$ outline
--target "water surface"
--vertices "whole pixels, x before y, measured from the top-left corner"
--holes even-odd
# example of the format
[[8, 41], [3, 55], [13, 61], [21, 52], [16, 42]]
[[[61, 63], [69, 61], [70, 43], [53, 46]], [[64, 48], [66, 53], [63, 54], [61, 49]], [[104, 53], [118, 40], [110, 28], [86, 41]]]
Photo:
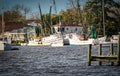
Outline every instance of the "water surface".
[[[114, 66], [111, 66], [110, 63], [103, 63], [103, 66], [99, 66], [98, 63], [99, 62], [92, 62], [92, 66], [88, 66], [87, 61], [87, 46], [72, 46], [56, 47], [52, 47], [48, 46], [48, 47], [43, 46], [37, 47], [39, 46], [34, 47], [26, 46], [14, 46], [19, 48], [19, 50], [15, 50], [0, 52], [0, 76], [119, 76], [120, 72], [120, 66], [118, 66], [117, 67], [116, 62]], [[92, 54], [95, 54], [96, 56], [97, 52], [98, 46], [94, 46], [92, 50]], [[108, 54], [108, 50], [110, 50], [106, 47], [102, 49]]]

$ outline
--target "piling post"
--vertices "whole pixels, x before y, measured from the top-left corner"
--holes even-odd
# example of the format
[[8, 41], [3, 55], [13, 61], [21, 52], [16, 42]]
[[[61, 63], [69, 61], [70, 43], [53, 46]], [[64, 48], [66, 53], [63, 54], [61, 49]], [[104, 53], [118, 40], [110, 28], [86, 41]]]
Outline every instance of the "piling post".
[[88, 66], [92, 65], [91, 64], [91, 46], [93, 45], [89, 44], [88, 47]]
[[[102, 44], [99, 44], [98, 53], [99, 56], [103, 55], [102, 54]], [[100, 60], [99, 63], [100, 67], [102, 64], [102, 62]]]
[[118, 57], [117, 58], [117, 62], [120, 67], [120, 34], [118, 37], [118, 47], [117, 51], [118, 49], [117, 53]]
[[[110, 56], [113, 56], [113, 43], [111, 43], [110, 46]], [[111, 62], [111, 65], [114, 65], [114, 62]]]

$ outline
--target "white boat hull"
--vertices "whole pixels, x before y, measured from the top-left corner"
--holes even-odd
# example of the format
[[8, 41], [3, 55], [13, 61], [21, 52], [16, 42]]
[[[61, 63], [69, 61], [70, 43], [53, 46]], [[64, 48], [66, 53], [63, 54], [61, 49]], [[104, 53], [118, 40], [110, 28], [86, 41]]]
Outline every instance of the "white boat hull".
[[63, 39], [59, 39], [55, 41], [51, 44], [51, 46], [56, 47], [60, 47], [64, 46], [63, 41]]
[[42, 45], [46, 45], [55, 46], [63, 46], [63, 40], [61, 34], [53, 34], [55, 35], [51, 35], [47, 37], [42, 38], [42, 42], [41, 40], [42, 44]]
[[7, 43], [0, 42], [0, 51], [9, 50], [13, 49], [12, 48], [12, 45]]
[[84, 45], [93, 44], [94, 39], [90, 39], [81, 41], [79, 40], [75, 40], [69, 39], [70, 45]]
[[0, 43], [0, 51], [3, 51], [4, 49], [4, 45], [1, 41]]
[[79, 40], [81, 39], [77, 36], [78, 35], [73, 33], [69, 35], [71, 36], [68, 38], [70, 46], [71, 45], [82, 45], [93, 44], [94, 39], [83, 40]]

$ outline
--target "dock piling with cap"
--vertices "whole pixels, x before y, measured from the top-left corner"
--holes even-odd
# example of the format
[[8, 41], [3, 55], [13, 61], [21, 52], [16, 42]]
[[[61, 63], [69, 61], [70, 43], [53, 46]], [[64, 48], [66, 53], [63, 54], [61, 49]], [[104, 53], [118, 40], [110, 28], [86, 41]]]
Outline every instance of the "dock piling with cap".
[[91, 54], [92, 49], [91, 51], [92, 47], [92, 46], [90, 43], [88, 46], [88, 65], [90, 66], [91, 65], [91, 61], [98, 61], [100, 66], [101, 64], [102, 66], [102, 62], [111, 62], [111, 65], [114, 65], [114, 62], [117, 62], [118, 65], [120, 65], [120, 34], [119, 37], [117, 45], [117, 54], [116, 55], [112, 52], [114, 51], [113, 48], [114, 48], [113, 43], [110, 43], [110, 48], [109, 46], [110, 52], [109, 50], [110, 54], [111, 55], [103, 55], [102, 52], [103, 54], [102, 48], [102, 44], [99, 44], [98, 53], [99, 54], [95, 56], [91, 55], [92, 53]]

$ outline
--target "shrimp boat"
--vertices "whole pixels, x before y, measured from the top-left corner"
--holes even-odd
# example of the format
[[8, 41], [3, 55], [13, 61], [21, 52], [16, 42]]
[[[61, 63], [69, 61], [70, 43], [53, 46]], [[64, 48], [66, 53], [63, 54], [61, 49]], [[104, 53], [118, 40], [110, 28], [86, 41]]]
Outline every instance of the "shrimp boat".
[[68, 38], [67, 36], [69, 43], [69, 45], [82, 45], [93, 44], [94, 40], [95, 39], [90, 38], [92, 39], [84, 40], [80, 38], [82, 37], [79, 37], [76, 33], [72, 33], [68, 35], [70, 36]]
[[[52, 5], [51, 3], [50, 8], [49, 15], [50, 23], [49, 23], [51, 34], [50, 36], [46, 36], [42, 38], [41, 39], [41, 44], [44, 45], [55, 46], [59, 47], [57, 46], [63, 46], [63, 40], [62, 35], [59, 31], [59, 33], [57, 32], [53, 33], [52, 25], [51, 14], [52, 9]], [[43, 16], [42, 17], [42, 13], [41, 8], [39, 3], [39, 8], [40, 14], [42, 21], [43, 26], [45, 27], [46, 25], [45, 21], [43, 20], [45, 20]], [[56, 8], [55, 0], [53, 0], [53, 5], [55, 6], [55, 10]], [[56, 9], [55, 11], [57, 11]], [[57, 14], [57, 13], [56, 12], [56, 14]], [[43, 29], [44, 29], [44, 28], [43, 27]]]
[[63, 41], [62, 37], [60, 33], [56, 34], [53, 34], [49, 36], [45, 37], [43, 37], [41, 41], [42, 43], [42, 45], [46, 45], [55, 46], [63, 46]]

